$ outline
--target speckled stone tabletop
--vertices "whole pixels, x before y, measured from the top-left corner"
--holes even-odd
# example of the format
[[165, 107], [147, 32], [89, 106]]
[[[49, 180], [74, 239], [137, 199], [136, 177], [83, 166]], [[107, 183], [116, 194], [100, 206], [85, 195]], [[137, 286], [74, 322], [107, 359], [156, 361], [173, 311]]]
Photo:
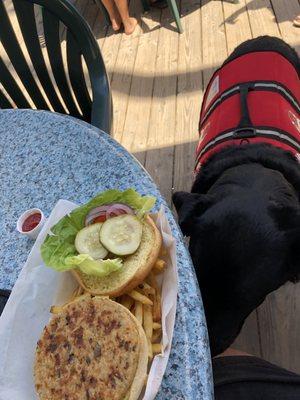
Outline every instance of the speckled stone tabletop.
[[[152, 194], [158, 198], [157, 207], [165, 202], [151, 178], [130, 154], [109, 136], [90, 125], [62, 115], [42, 111], [22, 110], [1, 110], [0, 115], [0, 167], [1, 185], [0, 196], [1, 200], [0, 217], [0, 288], [7, 290], [12, 288], [33, 244], [31, 240], [16, 233], [16, 222], [18, 217], [25, 209], [36, 207], [42, 209], [46, 216], [50, 214], [51, 210], [59, 199], [66, 199], [79, 204], [84, 203], [98, 192], [111, 188], [123, 189], [133, 187], [142, 194]], [[160, 400], [183, 400], [212, 399], [212, 378], [208, 340], [202, 303], [192, 264], [181, 234], [169, 208], [167, 212], [174, 236], [177, 240], [177, 252], [179, 276], [179, 290], [175, 330], [170, 358], [162, 386], [157, 397]]]

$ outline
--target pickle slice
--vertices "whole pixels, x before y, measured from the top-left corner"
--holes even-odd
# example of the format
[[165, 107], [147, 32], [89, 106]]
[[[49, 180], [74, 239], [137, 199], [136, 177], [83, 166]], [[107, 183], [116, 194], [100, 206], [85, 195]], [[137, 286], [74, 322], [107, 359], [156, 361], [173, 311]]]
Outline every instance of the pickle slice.
[[95, 259], [102, 259], [107, 256], [108, 252], [106, 248], [102, 245], [100, 241], [99, 234], [101, 228], [103, 224], [101, 223], [97, 223], [88, 226], [80, 230], [77, 234], [75, 240], [75, 247], [79, 254], [88, 254]]
[[142, 224], [137, 217], [132, 215], [126, 214], [127, 215], [122, 215], [106, 220], [103, 224], [100, 230], [100, 240], [103, 245], [112, 253], [116, 255], [122, 256], [131, 254], [135, 252], [138, 248], [140, 244], [142, 235]]

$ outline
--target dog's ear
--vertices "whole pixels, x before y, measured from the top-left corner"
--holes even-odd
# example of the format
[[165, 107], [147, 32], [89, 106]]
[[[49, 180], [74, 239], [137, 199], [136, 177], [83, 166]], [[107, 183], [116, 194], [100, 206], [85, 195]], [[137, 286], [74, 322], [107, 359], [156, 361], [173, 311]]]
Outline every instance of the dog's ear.
[[185, 236], [190, 236], [193, 230], [195, 219], [207, 210], [207, 208], [211, 206], [213, 202], [212, 197], [208, 195], [193, 193], [184, 192], [176, 192], [172, 197], [173, 202], [177, 211], [178, 217], [178, 222], [180, 227], [182, 231]]

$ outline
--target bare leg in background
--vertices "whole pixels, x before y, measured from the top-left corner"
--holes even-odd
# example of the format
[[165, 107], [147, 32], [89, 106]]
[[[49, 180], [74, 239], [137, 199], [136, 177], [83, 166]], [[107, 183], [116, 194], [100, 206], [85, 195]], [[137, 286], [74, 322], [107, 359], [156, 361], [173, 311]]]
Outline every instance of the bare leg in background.
[[138, 22], [137, 22], [136, 18], [132, 17], [130, 17], [129, 13], [128, 4], [127, 0], [115, 0], [115, 3], [121, 17], [124, 26], [124, 30], [127, 35], [129, 35], [134, 32]]
[[122, 20], [118, 10], [116, 7], [114, 0], [101, 0], [109, 15], [112, 25], [112, 27], [114, 31], [118, 31], [121, 27]]

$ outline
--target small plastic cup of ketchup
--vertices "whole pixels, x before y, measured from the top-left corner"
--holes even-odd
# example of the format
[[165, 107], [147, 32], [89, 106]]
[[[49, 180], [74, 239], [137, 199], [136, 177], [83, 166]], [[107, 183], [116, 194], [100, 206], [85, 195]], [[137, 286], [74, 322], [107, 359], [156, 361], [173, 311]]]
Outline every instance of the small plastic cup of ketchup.
[[26, 235], [32, 239], [36, 239], [41, 229], [45, 222], [45, 217], [43, 213], [40, 209], [36, 208], [34, 208], [26, 211], [20, 216], [17, 222], [17, 230], [22, 234]]

